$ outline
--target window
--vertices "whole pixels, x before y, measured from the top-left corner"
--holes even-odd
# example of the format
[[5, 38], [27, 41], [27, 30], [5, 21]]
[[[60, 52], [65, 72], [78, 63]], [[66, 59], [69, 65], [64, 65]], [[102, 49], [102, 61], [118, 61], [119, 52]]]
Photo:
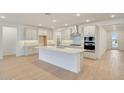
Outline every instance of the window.
[[112, 32], [112, 48], [118, 48], [118, 33], [116, 32]]

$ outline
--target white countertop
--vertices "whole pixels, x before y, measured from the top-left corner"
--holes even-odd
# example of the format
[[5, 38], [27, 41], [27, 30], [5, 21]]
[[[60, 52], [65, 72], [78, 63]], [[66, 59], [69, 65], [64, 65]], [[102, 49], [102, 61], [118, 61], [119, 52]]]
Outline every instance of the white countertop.
[[67, 47], [63, 48], [58, 48], [54, 46], [46, 46], [44, 47], [38, 47], [36, 48], [40, 48], [54, 51], [62, 52], [74, 54], [80, 53], [84, 51], [83, 49], [79, 49], [71, 48], [65, 48]]
[[65, 47], [72, 48], [83, 49], [83, 46], [77, 46], [65, 45], [61, 45]]

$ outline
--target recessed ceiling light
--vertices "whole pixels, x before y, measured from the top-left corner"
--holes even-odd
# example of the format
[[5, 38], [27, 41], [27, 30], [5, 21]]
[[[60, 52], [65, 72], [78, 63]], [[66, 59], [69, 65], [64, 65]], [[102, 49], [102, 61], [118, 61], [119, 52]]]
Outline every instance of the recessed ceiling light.
[[65, 26], [68, 26], [68, 24], [65, 24]]
[[77, 15], [76, 13], [76, 16], [80, 16], [79, 12]]
[[89, 18], [88, 20], [87, 18], [86, 22], [90, 22]]
[[3, 16], [0, 16], [1, 19], [5, 19], [7, 17]]
[[113, 18], [117, 15], [111, 15], [111, 18]]
[[42, 26], [42, 24], [39, 24], [39, 26]]
[[54, 21], [54, 23], [58, 21], [54, 20], [52, 20], [53, 23]]

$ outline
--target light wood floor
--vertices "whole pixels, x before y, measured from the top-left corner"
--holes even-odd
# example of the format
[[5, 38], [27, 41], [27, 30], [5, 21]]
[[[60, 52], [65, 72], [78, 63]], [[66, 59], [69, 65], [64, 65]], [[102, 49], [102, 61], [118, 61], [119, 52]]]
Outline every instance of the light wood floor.
[[71, 72], [57, 67], [46, 63], [44, 62], [38, 61], [37, 55], [24, 57], [20, 57], [10, 56], [6, 57], [2, 60], [0, 60], [0, 79], [3, 80], [59, 80], [57, 79], [71, 80], [76, 79], [80, 80], [84, 79], [85, 80], [115, 80], [124, 79], [124, 51], [114, 50], [110, 50], [112, 51], [107, 51], [104, 55], [100, 60], [96, 60], [84, 59], [83, 67], [80, 73], [78, 74], [73, 73]]

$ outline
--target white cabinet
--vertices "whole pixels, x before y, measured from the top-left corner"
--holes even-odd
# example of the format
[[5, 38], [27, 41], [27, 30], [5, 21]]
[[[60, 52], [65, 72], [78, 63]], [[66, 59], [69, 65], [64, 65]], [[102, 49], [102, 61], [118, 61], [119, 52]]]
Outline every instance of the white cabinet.
[[32, 30], [32, 40], [38, 40], [38, 31], [36, 30]]
[[[97, 47], [96, 49], [97, 45], [96, 44], [97, 44], [96, 40], [97, 34], [96, 36], [97, 30], [95, 25], [91, 26], [84, 26], [84, 37], [93, 37], [95, 38], [91, 41], [90, 39], [89, 41], [89, 38], [85, 40], [84, 41], [85, 47], [90, 47], [87, 45], [93, 44], [91, 45], [95, 44], [95, 49], [95, 50], [92, 50], [85, 48], [86, 52], [84, 52], [84, 57], [94, 59], [96, 59], [96, 51]], [[95, 43], [92, 43], [93, 42]]]
[[95, 36], [95, 34], [96, 26], [85, 26], [84, 29], [84, 36]]
[[38, 34], [37, 30], [33, 29], [25, 28], [25, 40], [37, 40], [38, 38]]
[[44, 30], [39, 30], [38, 33], [38, 35], [48, 35], [48, 31]]
[[38, 34], [39, 35], [46, 35], [47, 36], [49, 40], [53, 39], [53, 31], [41, 29], [39, 29]]
[[53, 39], [53, 31], [48, 31], [48, 39], [51, 40]]
[[31, 31], [26, 29], [25, 30], [25, 40], [31, 40], [32, 34], [31, 36]]
[[61, 31], [62, 40], [70, 40], [71, 38], [71, 30], [70, 29], [66, 29], [68, 30]]
[[57, 29], [54, 31], [54, 36], [55, 34], [55, 33], [60, 32], [61, 32], [61, 36], [62, 40], [71, 40], [71, 34], [72, 32], [76, 32], [75, 26], [71, 27], [69, 27]]

